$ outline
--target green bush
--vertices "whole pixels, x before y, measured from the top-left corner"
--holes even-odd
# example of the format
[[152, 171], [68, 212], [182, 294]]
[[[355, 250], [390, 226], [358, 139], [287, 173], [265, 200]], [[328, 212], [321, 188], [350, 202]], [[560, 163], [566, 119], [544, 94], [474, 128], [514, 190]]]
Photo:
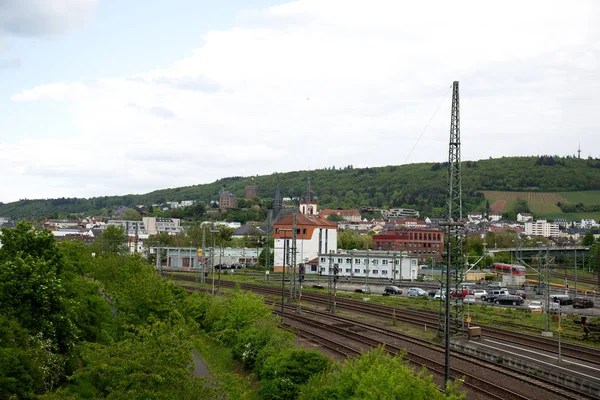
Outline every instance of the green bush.
[[261, 377], [261, 395], [266, 399], [295, 399], [299, 391], [299, 387], [307, 382], [313, 375], [322, 373], [330, 367], [331, 361], [321, 353], [311, 350], [292, 348], [273, 355], [266, 359], [264, 363], [261, 367], [256, 369], [257, 376]]
[[245, 329], [254, 325], [257, 321], [271, 316], [272, 310], [264, 304], [263, 297], [249, 292], [245, 292], [241, 290], [236, 290], [226, 297], [218, 297], [213, 299], [206, 315], [206, 328], [211, 331], [215, 332], [228, 333], [221, 336], [224, 342], [231, 345], [234, 342], [235, 332]]
[[380, 347], [362, 355], [357, 359], [349, 359], [341, 366], [335, 367], [326, 373], [314, 376], [302, 387], [298, 399], [303, 400], [313, 400], [322, 399], [335, 400], [358, 399], [421, 399], [425, 400], [436, 399], [465, 399], [465, 394], [457, 391], [458, 386], [456, 382], [450, 385], [446, 393], [441, 393], [430, 376], [424, 368], [415, 376], [413, 368], [406, 364], [400, 356], [393, 356], [388, 354]]
[[282, 330], [278, 327], [277, 322], [271, 319], [266, 319], [260, 321], [254, 326], [248, 328], [237, 332], [233, 349], [233, 356], [243, 364], [246, 369], [251, 370], [256, 367], [260, 369], [265, 360], [272, 355], [277, 353], [282, 350], [293, 347], [293, 337], [291, 333]]

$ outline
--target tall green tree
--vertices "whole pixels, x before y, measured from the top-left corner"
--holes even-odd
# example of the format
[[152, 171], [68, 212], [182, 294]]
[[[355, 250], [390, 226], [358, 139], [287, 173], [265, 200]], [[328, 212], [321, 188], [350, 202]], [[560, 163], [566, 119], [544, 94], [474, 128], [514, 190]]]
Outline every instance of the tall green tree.
[[586, 246], [591, 246], [595, 241], [593, 233], [594, 232], [590, 229], [586, 234], [582, 240], [581, 243], [581, 245]]
[[103, 254], [128, 254], [128, 249], [126, 240], [127, 238], [124, 226], [109, 225], [106, 226], [101, 235], [96, 241], [96, 245], [99, 251]]

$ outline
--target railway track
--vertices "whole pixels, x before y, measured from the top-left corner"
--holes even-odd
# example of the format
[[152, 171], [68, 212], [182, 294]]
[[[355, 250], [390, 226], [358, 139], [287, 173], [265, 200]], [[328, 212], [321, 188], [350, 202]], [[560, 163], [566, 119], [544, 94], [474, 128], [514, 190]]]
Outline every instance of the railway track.
[[[425, 341], [391, 330], [314, 310], [307, 310], [301, 315], [296, 314], [294, 306], [287, 306], [288, 313], [284, 315], [289, 324], [291, 320], [297, 322], [294, 326], [301, 332], [309, 331], [316, 336], [320, 335], [338, 338], [337, 345], [341, 342], [339, 338], [343, 337], [344, 348], [353, 348], [349, 343], [355, 343], [356, 351], [362, 351], [381, 345], [391, 354], [402, 355], [405, 360], [417, 367], [425, 366], [443, 387], [444, 367], [444, 350]], [[567, 390], [556, 388], [544, 381], [530, 378], [465, 355], [453, 353], [450, 373], [453, 379], [460, 379], [469, 393], [468, 398], [505, 399], [576, 399], [589, 398]]]
[[[393, 318], [400, 321], [422, 326], [436, 327], [438, 323], [438, 315], [430, 312], [403, 309], [394, 307], [370, 303], [366, 303], [342, 297], [337, 297], [336, 308], [351, 311], [356, 311], [391, 320]], [[554, 354], [558, 353], [558, 341], [550, 338], [545, 338], [522, 332], [517, 332], [486, 325], [479, 325], [482, 329], [482, 333], [487, 337], [522, 345], [538, 350]], [[600, 366], [600, 349], [584, 346], [562, 341], [561, 350], [563, 356]], [[281, 296], [281, 289], [277, 287], [271, 287], [257, 284], [243, 283], [239, 287], [266, 295]], [[325, 294], [309, 292], [303, 294], [303, 301], [324, 305], [329, 305], [329, 300]], [[221, 281], [221, 286], [230, 288], [235, 287], [235, 283], [230, 281]], [[181, 275], [177, 279], [192, 280], [189, 276]], [[530, 329], [530, 327], [522, 326], [522, 328]], [[511, 324], [518, 328], [517, 324]]]
[[[407, 351], [406, 361], [425, 366], [432, 372], [443, 378], [443, 348], [433, 345], [427, 341], [403, 334], [394, 330], [378, 327], [348, 319], [325, 312], [304, 308], [303, 315], [296, 314], [297, 305], [286, 305], [285, 328], [294, 329], [297, 334], [344, 357], [354, 357], [366, 348], [384, 344], [387, 350], [394, 354]], [[508, 399], [580, 399], [595, 398], [583, 393], [579, 393], [546, 380], [526, 375], [456, 352], [452, 352], [452, 365], [460, 362], [462, 366], [453, 367], [451, 377], [464, 380], [465, 387], [482, 395], [474, 398]], [[345, 326], [352, 326], [378, 333], [386, 338], [386, 340], [377, 340], [339, 326], [332, 325], [333, 320]], [[281, 293], [279, 288], [271, 288], [259, 285], [252, 290], [270, 296], [275, 295], [279, 297]], [[309, 294], [307, 300], [324, 306], [328, 299], [322, 299], [323, 295]], [[341, 298], [342, 303], [347, 301], [359, 306], [360, 310], [353, 310], [366, 313], [361, 302]], [[320, 322], [307, 321], [307, 314], [322, 316]], [[290, 320], [299, 321], [306, 325], [314, 326], [312, 331], [297, 324], [290, 324]], [[391, 317], [389, 310], [378, 310], [374, 313], [379, 316]], [[348, 344], [349, 340], [356, 341], [357, 337], [363, 346], [353, 347]], [[422, 316], [418, 316], [410, 322], [419, 321], [422, 325]], [[367, 304], [367, 308], [373, 311], [373, 304]], [[430, 357], [423, 357], [424, 352], [430, 352]], [[473, 368], [478, 368], [480, 373], [472, 373]], [[518, 387], [520, 391], [514, 391], [508, 388]], [[410, 345], [417, 350], [408, 351]], [[403, 342], [402, 348], [398, 346], [397, 342]], [[314, 329], [321, 329], [321, 333], [314, 332]], [[192, 291], [198, 288], [187, 287]], [[343, 341], [339, 340], [340, 336], [345, 337]], [[233, 283], [224, 285], [234, 287]], [[330, 334], [335, 333], [335, 340]], [[498, 378], [498, 374], [502, 374], [502, 378]], [[324, 329], [329, 334], [323, 334]], [[484, 377], [479, 376], [484, 372]], [[443, 384], [443, 380], [437, 383]], [[513, 380], [512, 384], [507, 382]]]
[[[438, 325], [438, 315], [428, 312], [408, 310], [370, 303], [364, 303], [351, 299], [341, 297], [337, 299], [336, 308], [351, 311], [357, 311], [391, 320], [393, 317], [397, 320], [422, 326], [434, 327]], [[487, 337], [522, 345], [538, 350], [557, 355], [558, 349], [558, 340], [540, 337], [527, 333], [517, 332], [486, 325], [479, 325], [482, 329], [482, 333]], [[561, 351], [563, 356], [600, 366], [600, 349], [578, 345], [563, 341], [561, 341]], [[255, 291], [267, 295], [275, 295], [280, 296], [281, 292], [280, 288], [271, 288], [266, 286], [254, 284], [241, 284], [242, 288]], [[328, 305], [329, 301], [326, 295], [315, 293], [305, 293], [302, 298], [306, 301], [323, 305]], [[523, 326], [523, 328], [531, 328]]]
[[[578, 275], [577, 280], [578, 282], [588, 284], [592, 286], [598, 286], [600, 285], [600, 281], [596, 278], [592, 278], [580, 277]], [[565, 275], [564, 273], [554, 272], [550, 272], [550, 276], [561, 279], [566, 279], [572, 283], [575, 279], [574, 275]]]

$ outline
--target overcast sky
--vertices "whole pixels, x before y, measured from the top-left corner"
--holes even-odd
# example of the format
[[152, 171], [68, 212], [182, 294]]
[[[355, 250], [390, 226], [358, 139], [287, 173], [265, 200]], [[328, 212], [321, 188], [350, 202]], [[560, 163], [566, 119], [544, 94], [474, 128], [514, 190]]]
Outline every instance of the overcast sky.
[[[467, 1], [234, 0], [6, 0], [0, 2], [0, 174], [0, 201], [7, 202], [25, 198], [82, 197], [146, 192], [157, 189], [211, 182], [219, 178], [350, 165], [360, 167], [447, 161], [452, 80], [460, 80], [462, 160], [473, 160], [505, 156], [548, 154], [574, 155], [580, 142], [583, 157], [600, 157], [600, 1]], [[438, 107], [430, 126], [423, 130]]]

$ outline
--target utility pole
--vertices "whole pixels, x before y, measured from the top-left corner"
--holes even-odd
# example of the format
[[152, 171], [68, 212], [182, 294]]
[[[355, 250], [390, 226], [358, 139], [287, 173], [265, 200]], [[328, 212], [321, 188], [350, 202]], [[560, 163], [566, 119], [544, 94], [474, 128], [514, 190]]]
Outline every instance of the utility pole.
[[215, 293], [215, 237], [215, 233], [219, 232], [219, 230], [217, 229], [210, 229], [210, 231], [212, 235], [212, 244], [211, 255], [212, 275], [212, 295], [216, 294]]
[[574, 297], [577, 297], [577, 277], [577, 249], [575, 249], [574, 252], [574, 288], [575, 292]]
[[206, 230], [205, 226], [201, 223], [202, 233], [202, 249], [203, 253], [202, 258], [201, 281], [202, 284], [205, 284], [206, 262], [207, 258], [206, 253], [206, 237], [205, 239], [206, 234]]
[[[265, 271], [269, 271], [270, 257], [270, 235], [272, 216], [272, 210], [269, 210], [267, 217], [266, 230], [266, 247], [265, 256], [266, 254], [265, 261]], [[257, 255], [257, 265], [259, 261], [259, 258]]]
[[296, 256], [297, 222], [297, 212], [295, 211], [293, 215], [292, 237], [291, 256], [291, 261], [290, 265], [292, 270], [291, 276], [290, 293], [290, 298], [296, 298], [297, 293], [296, 278]]

